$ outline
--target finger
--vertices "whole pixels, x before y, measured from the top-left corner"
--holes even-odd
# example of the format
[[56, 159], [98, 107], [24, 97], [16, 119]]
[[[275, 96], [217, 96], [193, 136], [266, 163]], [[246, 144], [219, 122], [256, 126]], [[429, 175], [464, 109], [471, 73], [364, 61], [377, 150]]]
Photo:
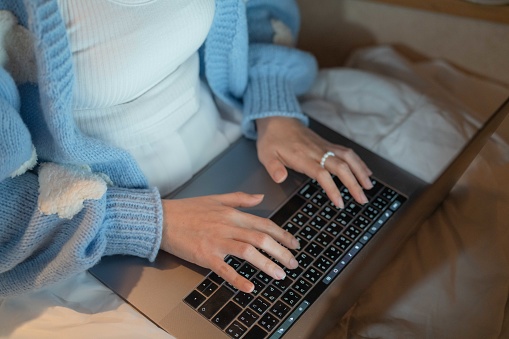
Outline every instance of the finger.
[[364, 162], [352, 149], [348, 148], [341, 147], [337, 147], [335, 151], [336, 156], [345, 161], [349, 166], [352, 172], [355, 176], [364, 189], [370, 189], [373, 187], [371, 182], [370, 177], [373, 173]]
[[296, 249], [300, 247], [300, 245], [298, 241], [293, 235], [276, 224], [269, 219], [259, 217], [251, 214], [245, 213], [241, 213], [236, 221], [237, 225], [240, 225], [240, 227], [249, 229], [254, 230], [260, 232], [269, 236], [276, 241], [287, 247], [292, 249]]
[[242, 208], [253, 207], [259, 204], [263, 200], [264, 196], [263, 194], [250, 194], [242, 192], [235, 192], [233, 193], [224, 194], [216, 195], [212, 196], [212, 198], [224, 205], [229, 207], [238, 208], [238, 207]]
[[[269, 255], [285, 266], [290, 269], [297, 268], [298, 264], [293, 255], [288, 249], [277, 242], [269, 235], [266, 233], [249, 229], [236, 229], [235, 239], [241, 242], [249, 244], [256, 249], [256, 253], [251, 253], [251, 248], [246, 248], [244, 249], [254, 256], [250, 259], [245, 258], [246, 260], [250, 260], [257, 256], [261, 261], [261, 257], [258, 256], [259, 252], [257, 249], [263, 250]], [[276, 278], [277, 277], [276, 272], [266, 272]], [[264, 267], [257, 266], [261, 269]]]
[[247, 293], [251, 293], [254, 288], [254, 284], [236, 272], [234, 268], [229, 265], [223, 260], [217, 257], [211, 261], [210, 267], [213, 271], [225, 280], [236, 288], [242, 291]]
[[281, 183], [286, 180], [287, 176], [288, 176], [288, 172], [284, 164], [274, 155], [268, 159], [260, 159], [260, 160], [273, 180], [277, 183]]
[[342, 183], [346, 186], [356, 201], [362, 204], [364, 204], [368, 202], [363, 190], [350, 168], [349, 164], [344, 161], [338, 157], [329, 157], [325, 165], [326, 169], [337, 176]]
[[[233, 242], [229, 242], [226, 248], [230, 254], [243, 259], [247, 261], [255, 266], [262, 271], [269, 275], [276, 280], [280, 280], [285, 278], [286, 274], [280, 266], [263, 254], [254, 246], [248, 243], [241, 241], [237, 241]], [[295, 261], [290, 269], [295, 269], [298, 265], [298, 263]], [[282, 246], [278, 245], [279, 247], [283, 248]]]
[[[328, 197], [332, 202], [336, 206], [340, 208], [344, 208], [344, 203], [341, 195], [339, 189], [331, 176], [330, 172], [326, 169], [321, 167], [320, 164], [316, 164], [314, 171], [316, 173], [313, 175], [307, 175], [315, 179], [318, 183], [324, 190]], [[332, 157], [329, 157], [328, 161]]]

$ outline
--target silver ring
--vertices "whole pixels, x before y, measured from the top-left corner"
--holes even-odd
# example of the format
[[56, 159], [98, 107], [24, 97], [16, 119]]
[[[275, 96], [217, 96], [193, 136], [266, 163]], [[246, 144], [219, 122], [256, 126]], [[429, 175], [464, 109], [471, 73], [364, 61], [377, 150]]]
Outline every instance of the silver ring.
[[320, 162], [320, 166], [323, 168], [325, 168], [325, 163], [328, 157], [335, 156], [335, 154], [333, 152], [329, 151], [325, 153], [322, 157]]

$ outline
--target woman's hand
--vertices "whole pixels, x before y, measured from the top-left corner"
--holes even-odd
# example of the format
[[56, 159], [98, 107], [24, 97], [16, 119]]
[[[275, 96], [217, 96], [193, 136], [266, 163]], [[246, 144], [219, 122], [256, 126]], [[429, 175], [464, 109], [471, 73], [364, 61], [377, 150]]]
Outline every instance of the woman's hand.
[[[348, 189], [357, 202], [364, 204], [368, 201], [362, 189], [371, 189], [372, 185], [369, 177], [372, 173], [363, 161], [351, 149], [330, 143], [305, 126], [298, 120], [282, 117], [272, 117], [256, 120], [258, 135], [257, 146], [259, 159], [275, 182], [280, 183], [284, 181], [288, 174], [286, 167], [290, 168], [317, 180], [333, 203], [341, 209], [344, 205], [340, 192], [330, 175], [335, 174]], [[333, 152], [336, 156], [329, 156], [326, 160], [323, 169], [320, 163], [325, 152]]]
[[288, 268], [292, 269], [297, 268], [298, 264], [291, 252], [282, 245], [292, 249], [298, 248], [299, 243], [291, 234], [278, 226], [268, 219], [259, 217], [237, 210], [238, 207], [254, 207], [262, 201], [264, 195], [254, 195], [239, 192], [235, 193], [176, 200], [162, 200], [164, 220], [161, 249], [188, 261], [210, 269], [237, 288], [242, 291], [250, 293], [254, 287], [252, 283], [240, 275], [224, 261], [225, 256], [230, 254], [248, 261], [278, 281], [286, 276], [282, 268], [257, 250], [261, 249]]

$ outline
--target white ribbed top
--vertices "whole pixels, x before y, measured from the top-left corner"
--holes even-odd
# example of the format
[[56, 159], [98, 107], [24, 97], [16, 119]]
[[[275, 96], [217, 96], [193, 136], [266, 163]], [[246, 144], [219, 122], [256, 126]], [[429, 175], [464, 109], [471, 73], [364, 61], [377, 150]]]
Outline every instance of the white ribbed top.
[[[186, 180], [214, 156], [228, 145], [231, 137], [225, 137], [224, 123], [218, 113], [208, 89], [202, 85], [199, 76], [199, 62], [197, 51], [206, 38], [213, 20], [215, 5], [213, 0], [58, 0], [68, 32], [76, 74], [73, 109], [77, 125], [84, 133], [130, 151], [153, 186], [157, 186], [163, 194], [168, 193]], [[239, 135], [235, 126], [234, 138]]]

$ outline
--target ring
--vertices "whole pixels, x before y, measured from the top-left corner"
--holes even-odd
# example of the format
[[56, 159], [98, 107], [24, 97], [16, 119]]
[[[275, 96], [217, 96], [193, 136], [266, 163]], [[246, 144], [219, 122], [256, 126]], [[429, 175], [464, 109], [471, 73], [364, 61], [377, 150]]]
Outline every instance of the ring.
[[325, 168], [325, 163], [328, 157], [332, 156], [336, 156], [335, 155], [333, 152], [329, 151], [325, 153], [322, 157], [320, 162], [320, 166], [323, 168]]

